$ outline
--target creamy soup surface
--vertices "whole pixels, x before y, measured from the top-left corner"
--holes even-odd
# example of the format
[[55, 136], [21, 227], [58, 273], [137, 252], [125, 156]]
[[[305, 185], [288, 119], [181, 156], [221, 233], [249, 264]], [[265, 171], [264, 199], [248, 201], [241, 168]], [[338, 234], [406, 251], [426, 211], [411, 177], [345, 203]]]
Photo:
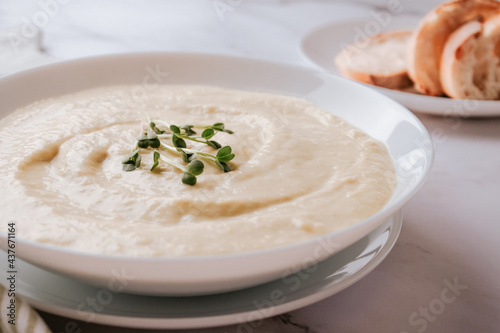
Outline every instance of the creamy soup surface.
[[[137, 101], [129, 98], [135, 86], [114, 86], [94, 89], [40, 101], [22, 108], [0, 121], [0, 177], [3, 226], [12, 219], [17, 222], [17, 237], [79, 251], [103, 254], [144, 257], [177, 257], [235, 253], [263, 249], [305, 241], [314, 237], [346, 228], [374, 214], [384, 206], [392, 195], [396, 181], [393, 162], [385, 146], [342, 120], [304, 100], [290, 97], [198, 86], [159, 86]], [[150, 168], [153, 163], [151, 150], [141, 150], [142, 165], [130, 173], [122, 170], [122, 160], [131, 150], [144, 125], [145, 112], [155, 119], [162, 119], [171, 123], [209, 125], [220, 121], [235, 134], [219, 133], [213, 138], [223, 145], [231, 146], [236, 157], [228, 164], [233, 170], [224, 174], [212, 163], [205, 162], [205, 170], [194, 187], [181, 183], [182, 172], [164, 163], [152, 172]], [[187, 142], [187, 146], [216, 154], [215, 149], [202, 144]], [[184, 165], [179, 156], [160, 149], [162, 154]]]

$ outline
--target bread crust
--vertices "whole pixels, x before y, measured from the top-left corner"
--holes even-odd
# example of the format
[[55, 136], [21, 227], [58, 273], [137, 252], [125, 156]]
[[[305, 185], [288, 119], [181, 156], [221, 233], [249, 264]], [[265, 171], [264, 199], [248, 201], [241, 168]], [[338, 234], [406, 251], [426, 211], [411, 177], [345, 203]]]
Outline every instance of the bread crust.
[[407, 71], [400, 72], [389, 75], [376, 75], [368, 73], [362, 72], [358, 72], [346, 70], [339, 69], [343, 76], [354, 80], [373, 85], [386, 88], [393, 89], [403, 89], [411, 86], [412, 82], [408, 76]]
[[441, 5], [426, 15], [415, 30], [408, 43], [408, 74], [415, 84], [415, 88], [421, 93], [434, 96], [441, 96], [444, 92], [441, 84], [440, 73], [441, 57], [446, 41], [453, 32], [462, 25], [469, 21], [476, 19], [482, 20], [491, 17], [500, 13], [500, 2], [493, 0], [458, 0]]

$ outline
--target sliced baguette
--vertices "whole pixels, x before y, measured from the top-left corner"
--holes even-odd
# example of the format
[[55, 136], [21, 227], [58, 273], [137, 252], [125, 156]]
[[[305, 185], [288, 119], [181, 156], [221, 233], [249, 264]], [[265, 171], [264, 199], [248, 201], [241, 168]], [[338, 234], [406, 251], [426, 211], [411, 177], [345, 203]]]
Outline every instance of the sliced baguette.
[[500, 99], [500, 14], [487, 20], [483, 25], [481, 21], [472, 21], [465, 24], [450, 35], [443, 50], [441, 61], [440, 77], [443, 89], [448, 96], [453, 98], [464, 99], [491, 100]]
[[398, 31], [392, 32], [382, 33], [347, 47], [342, 50], [335, 58], [335, 62], [337, 67], [343, 76], [355, 80], [374, 85], [392, 89], [403, 89], [412, 85], [407, 73], [406, 56], [407, 42], [411, 35], [411, 31]]
[[469, 21], [477, 19], [487, 19], [500, 13], [500, 3], [495, 0], [460, 0], [447, 3], [438, 7], [426, 15], [420, 23], [410, 39], [408, 50], [408, 70], [410, 78], [414, 81], [416, 89], [420, 92], [429, 95], [438, 96], [444, 93], [441, 83], [440, 74], [440, 68], [443, 50], [445, 43], [453, 32], [461, 26]]

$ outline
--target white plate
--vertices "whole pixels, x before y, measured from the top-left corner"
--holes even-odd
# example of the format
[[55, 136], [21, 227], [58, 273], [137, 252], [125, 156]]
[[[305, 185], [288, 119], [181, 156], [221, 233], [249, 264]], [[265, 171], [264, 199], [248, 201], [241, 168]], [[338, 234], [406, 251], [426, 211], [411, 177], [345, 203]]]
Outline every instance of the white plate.
[[[76, 278], [93, 285], [106, 287], [116, 273], [126, 268], [127, 273], [134, 277], [127, 280], [126, 291], [132, 293], [154, 295], [195, 295], [234, 290], [278, 279], [284, 274], [298, 271], [312, 256], [319, 261], [345, 248], [370, 233], [400, 208], [418, 190], [429, 172], [433, 156], [432, 144], [426, 129], [411, 112], [388, 98], [358, 84], [323, 72], [315, 72], [310, 69], [245, 58], [197, 54], [174, 54], [155, 53], [147, 54], [117, 55], [76, 60], [45, 66], [0, 79], [0, 118], [17, 107], [39, 99], [103, 85], [141, 83], [150, 72], [156, 70], [169, 75], [161, 77], [165, 84], [183, 84], [214, 85], [234, 89], [275, 93], [303, 98], [341, 117], [387, 145], [396, 165], [398, 180], [394, 194], [386, 206], [375, 215], [347, 229], [297, 244], [270, 249], [239, 254], [180, 258], [132, 258], [87, 254], [18, 239], [17, 244], [18, 256], [22, 259], [50, 270]], [[5, 249], [5, 234], [0, 230], [0, 244]], [[329, 246], [319, 246], [322, 242]]]
[[[360, 20], [329, 24], [315, 29], [307, 33], [302, 37], [300, 47], [303, 54], [313, 65], [340, 76], [333, 59], [344, 47], [363, 38], [377, 34], [383, 31], [404, 30], [410, 30], [416, 27], [421, 17], [409, 16], [394, 16], [389, 20], [377, 19], [373, 17]], [[418, 112], [437, 115], [468, 117], [487, 117], [500, 115], [500, 101], [457, 100], [444, 97], [434, 97], [388, 89], [365, 84], [369, 87], [395, 100], [413, 111]]]
[[[350, 286], [374, 269], [387, 255], [398, 238], [402, 223], [402, 212], [398, 211], [370, 234], [349, 247], [318, 264], [296, 274], [259, 286], [229, 293], [206, 296], [188, 297], [153, 297], [112, 293], [107, 289], [94, 288], [43, 270], [25, 262], [19, 262], [19, 271], [17, 285], [18, 293], [26, 298], [35, 308], [62, 316], [84, 321], [92, 318], [92, 322], [117, 326], [154, 329], [170, 329], [210, 327], [241, 323], [273, 316], [308, 305], [328, 297]], [[85, 306], [87, 298], [103, 299], [103, 303], [97, 304], [101, 311], [85, 312], [90, 306]], [[7, 271], [6, 260], [0, 260], [0, 265], [3, 271]]]

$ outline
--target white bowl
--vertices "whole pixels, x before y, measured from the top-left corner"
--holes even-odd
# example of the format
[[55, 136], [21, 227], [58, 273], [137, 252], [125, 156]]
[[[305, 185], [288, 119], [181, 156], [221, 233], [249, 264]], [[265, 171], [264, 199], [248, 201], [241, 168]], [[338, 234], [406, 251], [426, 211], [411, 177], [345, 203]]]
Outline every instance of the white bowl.
[[[66, 275], [99, 287], [112, 288], [119, 284], [123, 292], [153, 295], [191, 295], [215, 293], [238, 289], [270, 281], [304, 268], [345, 248], [367, 235], [403, 206], [422, 184], [431, 167], [433, 156], [432, 142], [425, 128], [412, 113], [392, 100], [358, 84], [326, 73], [316, 72], [310, 69], [251, 59], [216, 55], [152, 53], [96, 57], [58, 63], [22, 72], [0, 79], [0, 118], [6, 115], [15, 109], [37, 100], [99, 86], [122, 84], [142, 84], [145, 77], [155, 71], [168, 74], [157, 75], [162, 84], [185, 84], [210, 85], [234, 89], [282, 94], [307, 99], [320, 107], [341, 117], [387, 145], [396, 165], [398, 180], [396, 189], [389, 203], [375, 215], [345, 230], [293, 245], [239, 254], [180, 258], [138, 258], [107, 256], [83, 253], [17, 239], [16, 252], [19, 258], [46, 269]], [[3, 229], [0, 237], [2, 249], [6, 250], [6, 235]]]

